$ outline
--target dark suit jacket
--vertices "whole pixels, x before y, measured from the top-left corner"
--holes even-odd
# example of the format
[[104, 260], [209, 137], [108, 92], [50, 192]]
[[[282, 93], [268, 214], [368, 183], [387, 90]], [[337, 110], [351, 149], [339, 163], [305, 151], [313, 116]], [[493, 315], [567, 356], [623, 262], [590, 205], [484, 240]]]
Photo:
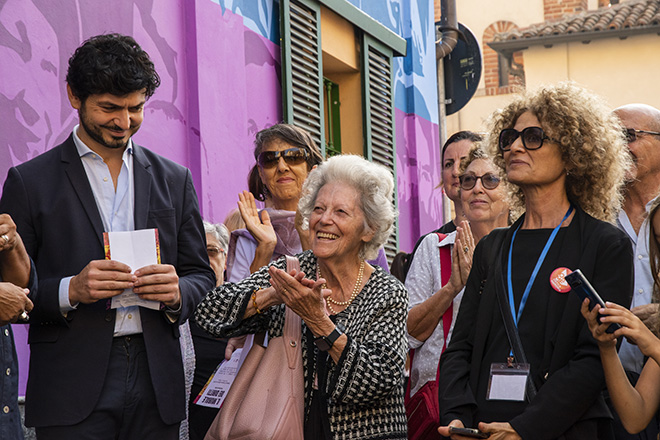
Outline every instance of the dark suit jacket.
[[[541, 275], [547, 265], [551, 270], [557, 267], [579, 268], [591, 282], [602, 298], [629, 307], [633, 286], [633, 257], [630, 241], [626, 234], [610, 224], [595, 219], [576, 207], [576, 214], [564, 238], [554, 243], [560, 248], [558, 261], [546, 260], [530, 294], [548, 296], [547, 309], [539, 311], [526, 306], [527, 322], [545, 325], [546, 333], [543, 349], [544, 355], [541, 364], [531, 365], [531, 376], [538, 390], [536, 397], [518, 414], [511, 414], [510, 420], [475, 420], [479, 412], [478, 405], [486, 396], [474, 396], [484, 369], [490, 369], [490, 363], [483, 357], [491, 342], [489, 329], [504, 327], [497, 296], [497, 290], [505, 290], [507, 258], [512, 235], [522, 218], [509, 228], [496, 229], [480, 241], [475, 251], [472, 270], [468, 279], [449, 347], [442, 355], [439, 386], [441, 425], [446, 425], [454, 419], [460, 419], [468, 426], [475, 426], [480, 421], [509, 422], [523, 439], [550, 439], [559, 437], [578, 422], [612, 418], [601, 394], [605, 384], [598, 348], [580, 311], [581, 301], [574, 292], [556, 293], [550, 286], [548, 278]], [[524, 334], [521, 338], [524, 347], [526, 342]], [[482, 280], [486, 280], [482, 289]]]
[[[80, 305], [64, 317], [59, 309], [58, 290], [61, 278], [78, 274], [90, 261], [104, 259], [103, 236], [104, 229], [93, 194], [71, 135], [64, 143], [25, 163], [9, 170], [0, 202], [0, 211], [11, 214], [29, 253], [36, 264], [39, 286], [30, 320], [29, 341], [31, 348], [30, 371], [26, 395], [26, 425], [32, 426], [72, 425], [88, 417], [98, 400], [106, 373], [114, 331], [115, 314], [106, 301]], [[140, 308], [140, 313], [150, 372], [160, 414], [166, 424], [176, 423], [185, 417], [184, 377], [179, 340], [178, 325], [190, 316], [199, 301], [215, 284], [215, 277], [208, 263], [205, 245], [205, 237], [198, 206], [198, 201], [189, 170], [146, 149], [134, 144], [135, 229], [158, 228], [162, 263], [176, 266], [181, 294], [181, 312], [176, 323], [170, 323], [164, 312]]]

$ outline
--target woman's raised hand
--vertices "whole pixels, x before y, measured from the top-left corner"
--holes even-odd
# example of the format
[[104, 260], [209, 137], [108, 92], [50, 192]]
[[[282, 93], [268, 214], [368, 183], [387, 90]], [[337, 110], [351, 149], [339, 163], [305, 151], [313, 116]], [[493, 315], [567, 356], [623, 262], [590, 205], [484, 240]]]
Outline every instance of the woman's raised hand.
[[248, 191], [242, 191], [239, 195], [238, 208], [248, 231], [252, 235], [259, 245], [271, 245], [273, 250], [277, 241], [277, 237], [270, 221], [270, 217], [266, 211], [262, 211], [260, 217], [253, 194]]
[[457, 230], [456, 239], [452, 251], [452, 272], [448, 284], [453, 287], [456, 294], [465, 286], [472, 266], [472, 261], [475, 245], [473, 236], [468, 222], [463, 220]]

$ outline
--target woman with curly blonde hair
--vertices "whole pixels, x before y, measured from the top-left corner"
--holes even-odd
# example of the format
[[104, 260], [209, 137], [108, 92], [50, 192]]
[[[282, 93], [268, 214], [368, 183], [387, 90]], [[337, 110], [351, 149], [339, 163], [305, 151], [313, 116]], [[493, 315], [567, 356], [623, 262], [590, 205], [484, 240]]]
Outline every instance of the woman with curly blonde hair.
[[[501, 130], [513, 128], [513, 123], [525, 112], [532, 112], [543, 126], [545, 135], [558, 141], [557, 145], [565, 166], [566, 176], [565, 186], [568, 198], [577, 204], [586, 212], [597, 219], [614, 222], [623, 202], [622, 190], [625, 174], [632, 164], [624, 135], [618, 120], [609, 107], [599, 97], [572, 83], [566, 82], [553, 87], [545, 87], [534, 93], [522, 94], [502, 110], [495, 112], [490, 121], [491, 129], [485, 145], [497, 166], [501, 169], [507, 182], [505, 158], [501, 153], [499, 145]], [[512, 209], [519, 214], [524, 211], [525, 201], [523, 189], [517, 185], [509, 185]]]
[[621, 204], [620, 190], [630, 162], [620, 125], [600, 99], [573, 83], [560, 83], [523, 94], [493, 116], [487, 145], [508, 186], [512, 206], [521, 216], [510, 228], [494, 230], [478, 244], [450, 344], [442, 357], [439, 387], [441, 422], [440, 434], [462, 439], [449, 428], [476, 427], [497, 439], [613, 439], [611, 416], [601, 394], [605, 382], [597, 345], [580, 313], [580, 300], [562, 279], [565, 273], [579, 268], [604, 299], [626, 305], [630, 303], [633, 283], [632, 248], [627, 235], [611, 224]]

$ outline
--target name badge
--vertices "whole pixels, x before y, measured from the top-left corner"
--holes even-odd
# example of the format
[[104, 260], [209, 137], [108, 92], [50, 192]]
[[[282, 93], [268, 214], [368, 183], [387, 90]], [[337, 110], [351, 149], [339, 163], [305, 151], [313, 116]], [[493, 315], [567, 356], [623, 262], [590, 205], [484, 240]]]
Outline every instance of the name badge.
[[528, 377], [530, 373], [530, 365], [528, 364], [509, 362], [511, 363], [495, 363], [491, 364], [489, 381], [486, 400], [524, 401]]

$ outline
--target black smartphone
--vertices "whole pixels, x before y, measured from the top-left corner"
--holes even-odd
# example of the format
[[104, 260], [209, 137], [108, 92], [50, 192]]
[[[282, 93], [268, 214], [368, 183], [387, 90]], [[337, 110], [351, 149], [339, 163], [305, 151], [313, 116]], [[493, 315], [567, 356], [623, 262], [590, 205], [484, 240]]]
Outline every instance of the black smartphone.
[[[605, 303], [587, 279], [579, 269], [577, 269], [564, 277], [565, 279], [572, 289], [583, 301], [587, 297], [590, 301], [589, 308], [590, 310], [597, 305], [601, 307], [605, 307]], [[612, 333], [622, 327], [616, 323], [611, 323], [609, 327], [606, 330], [607, 333]], [[598, 315], [598, 319], [600, 323], [601, 315]]]
[[489, 433], [485, 433], [477, 429], [473, 428], [462, 428], [451, 426], [450, 425], [449, 430], [449, 434], [455, 434], [473, 438], [479, 438], [483, 439], [485, 438], [489, 438], [490, 434]]

